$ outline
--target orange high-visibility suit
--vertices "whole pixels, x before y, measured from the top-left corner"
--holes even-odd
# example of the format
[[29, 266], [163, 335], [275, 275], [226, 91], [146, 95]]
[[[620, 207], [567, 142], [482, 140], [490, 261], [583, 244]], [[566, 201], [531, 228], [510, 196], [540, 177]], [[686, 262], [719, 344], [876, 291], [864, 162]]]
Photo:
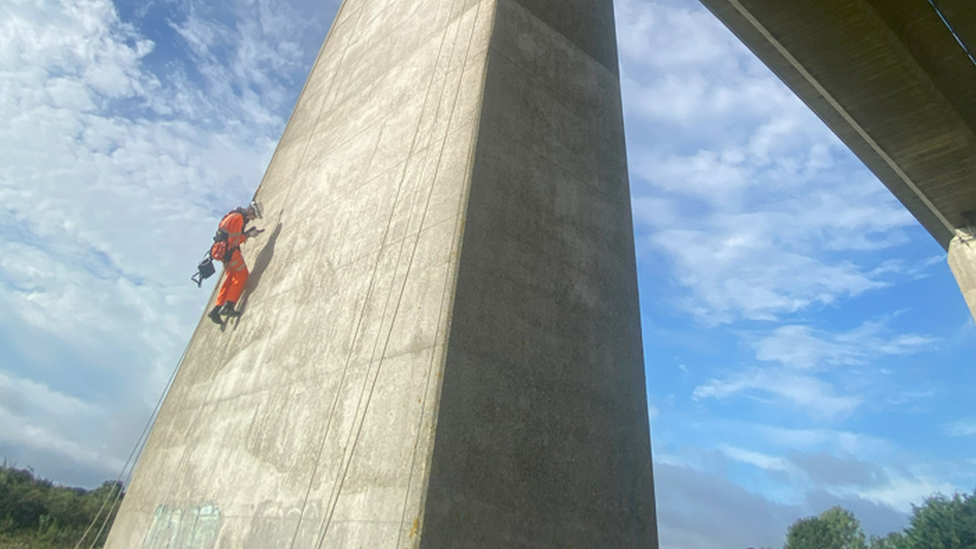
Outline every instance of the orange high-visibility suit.
[[219, 224], [220, 229], [227, 233], [226, 248], [221, 247], [221, 243], [215, 243], [211, 253], [215, 259], [223, 260], [229, 251], [229, 259], [223, 262], [224, 266], [225, 278], [218, 292], [215, 305], [220, 307], [227, 302], [237, 302], [242, 292], [248, 277], [249, 273], [240, 250], [240, 245], [247, 241], [247, 236], [244, 232], [245, 221], [243, 210], [235, 210], [226, 215]]

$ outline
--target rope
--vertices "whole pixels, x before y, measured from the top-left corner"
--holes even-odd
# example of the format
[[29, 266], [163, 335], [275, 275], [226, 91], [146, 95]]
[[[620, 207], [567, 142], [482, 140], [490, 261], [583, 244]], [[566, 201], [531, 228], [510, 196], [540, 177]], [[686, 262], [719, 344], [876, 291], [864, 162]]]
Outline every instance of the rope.
[[102, 524], [88, 549], [93, 549], [99, 538], [108, 524], [112, 509], [121, 498], [123, 493], [122, 487], [129, 482], [134, 471], [134, 466], [141, 454], [150, 431], [164, 400], [170, 389], [181, 367], [189, 349], [190, 341], [188, 341], [174, 370], [156, 404], [142, 432], [137, 440], [124, 465], [115, 480], [114, 486], [119, 487], [117, 491], [113, 489], [108, 492], [95, 516], [73, 548], [79, 549], [94, 526], [100, 519], [102, 513], [111, 495], [115, 492], [115, 498], [102, 520]]
[[[324, 543], [347, 475], [353, 460], [353, 456], [359, 441], [368, 411], [383, 364], [385, 355], [390, 342], [394, 322], [391, 321], [390, 327], [383, 342], [377, 359], [376, 355], [377, 347], [374, 348], [370, 363], [375, 359], [377, 363], [376, 370], [372, 375], [372, 380], [370, 384], [370, 374], [368, 370], [364, 380], [364, 386], [369, 383], [369, 389], [360, 394], [360, 402], [357, 406], [357, 416], [362, 409], [358, 427], [354, 427], [354, 433], [350, 433], [351, 443], [347, 438], [348, 457], [345, 461], [344, 465], [340, 464], [340, 473], [336, 485], [333, 489], [333, 496], [327, 516], [316, 547], [320, 549]], [[395, 319], [398, 313], [413, 264], [420, 238], [423, 232], [423, 224], [428, 212], [446, 144], [446, 138], [440, 148], [431, 178], [431, 185], [428, 191], [421, 214], [418, 230], [406, 263], [406, 271], [394, 304], [391, 318]], [[453, 119], [463, 73], [463, 69], [458, 77], [460, 81], [454, 91], [454, 95], [448, 119], [446, 132], [450, 130], [450, 124]], [[458, 47], [458, 43], [462, 38], [459, 25], [458, 30], [451, 42], [449, 58], [453, 56], [454, 50]], [[449, 41], [448, 35], [449, 25], [445, 30], [439, 46], [438, 62], [444, 52], [445, 43]], [[425, 98], [424, 112], [431, 94], [436, 72], [436, 68], [430, 80]], [[449, 90], [448, 83], [446, 80], [443, 88], [438, 99], [438, 107], [434, 112], [436, 113]], [[391, 285], [384, 308], [384, 318], [386, 313], [389, 302], [395, 291], [395, 285]], [[415, 132], [411, 152], [414, 150], [423, 118], [422, 114]], [[399, 254], [397, 268], [398, 270], [408, 239], [404, 237]], [[464, 51], [470, 51], [471, 35]], [[451, 16], [455, 15], [453, 9], [459, 5], [456, 1], [452, 6]], [[433, 141], [433, 129], [428, 139], [428, 144]], [[425, 156], [431, 153], [432, 147], [428, 147]], [[380, 343], [381, 334], [378, 334], [376, 344]], [[398, 545], [402, 534], [402, 527], [398, 537]], [[386, 233], [383, 240], [385, 245]], [[388, 222], [387, 232], [390, 230]], [[376, 273], [374, 269], [374, 278]]]
[[[345, 474], [351, 461], [354, 450], [358, 437], [351, 431], [345, 445], [349, 453], [348, 460], [345, 460], [345, 468], [340, 462], [338, 474], [333, 487], [325, 519], [321, 527], [316, 547], [321, 547], [324, 542], [331, 524], [333, 515], [338, 502]], [[369, 301], [372, 296], [376, 283], [377, 274], [382, 257], [382, 250], [386, 245], [389, 235], [396, 206], [399, 202], [402, 189], [407, 176], [410, 160], [404, 163], [397, 189], [393, 208], [385, 228], [380, 247], [381, 252], [377, 254], [377, 259], [373, 269], [362, 310], [359, 317], [355, 333], [359, 332]], [[437, 57], [425, 92], [424, 101], [411, 142], [409, 159], [417, 149], [424, 117], [429, 108], [433, 108], [432, 113], [436, 116], [437, 109], [432, 106], [432, 90], [437, 74], [436, 68], [437, 64], [444, 54], [445, 43], [447, 42], [447, 33], [445, 29], [438, 47]], [[342, 388], [349, 363], [352, 359], [352, 351], [347, 359], [343, 369], [343, 375], [333, 401], [333, 410], [330, 414], [329, 426], [324, 434], [310, 482], [310, 486], [314, 480], [325, 446], [335, 410]], [[357, 415], [362, 406], [362, 401], [369, 383], [371, 373], [368, 367], [363, 382], [364, 384], [360, 396], [360, 401], [357, 405]], [[384, 307], [384, 314], [389, 303], [390, 294], [388, 294], [386, 303]], [[371, 356], [370, 364], [375, 356], [376, 348], [374, 344], [373, 358]], [[379, 374], [378, 370], [373, 375], [375, 376]], [[394, 290], [391, 286], [390, 293]]]
[[[417, 455], [420, 445], [420, 439], [423, 433], [424, 410], [427, 406], [431, 382], [435, 377], [432, 372], [436, 355], [432, 352], [428, 368], [429, 381], [426, 385], [422, 399], [422, 409], [418, 419], [417, 434], [414, 443], [407, 488], [404, 498], [401, 516], [401, 525], [398, 530], [397, 547], [401, 546], [402, 538], [404, 531], [403, 525], [408, 522], [408, 505], [412, 490], [417, 459]], [[468, 38], [463, 62], [459, 72], [458, 83], [456, 87], [446, 132], [450, 132], [452, 122], [453, 122], [462, 83], [470, 60], [469, 56], [479, 20], [482, 15], [482, 7], [480, 3], [475, 12], [471, 33]], [[446, 144], [446, 134], [445, 141], [442, 142], [437, 164], [424, 212], [424, 216], [421, 221], [414, 247], [415, 254], [434, 187]], [[461, 238], [458, 234], [458, 226], [461, 216], [461, 210], [466, 202], [466, 198], [459, 196], [457, 217], [455, 219], [455, 236], [452, 244], [451, 257], [457, 257], [457, 248], [460, 244]], [[445, 309], [444, 303], [452, 293], [445, 285], [437, 324], [439, 328], [442, 324]], [[471, 147], [476, 146], [477, 130], [472, 133]], [[466, 168], [470, 168], [473, 162], [473, 152], [469, 152], [469, 156]], [[460, 36], [460, 31], [455, 40], [455, 47]], [[466, 169], [465, 173], [470, 175], [470, 172]], [[405, 288], [406, 276], [403, 283]], [[469, 188], [472, 182], [468, 181]], [[389, 335], [386, 343], [389, 344]], [[444, 88], [447, 89], [447, 81]], [[401, 288], [401, 300], [403, 288]], [[412, 266], [413, 257], [410, 262]], [[431, 447], [428, 452], [432, 451]]]

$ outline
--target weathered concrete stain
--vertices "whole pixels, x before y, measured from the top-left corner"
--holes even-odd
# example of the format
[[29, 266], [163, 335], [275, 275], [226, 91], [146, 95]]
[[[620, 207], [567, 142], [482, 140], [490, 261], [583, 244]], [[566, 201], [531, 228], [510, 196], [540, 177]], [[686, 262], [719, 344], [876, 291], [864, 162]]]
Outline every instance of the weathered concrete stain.
[[303, 515], [303, 503], [299, 501], [291, 505], [283, 505], [270, 501], [264, 501], [258, 508], [252, 519], [247, 536], [240, 547], [244, 549], [266, 549], [270, 547], [280, 547], [284, 541], [292, 540], [291, 548], [315, 547], [322, 514], [322, 505], [320, 501], [310, 501], [305, 506]]
[[191, 507], [184, 509], [161, 505], [155, 511], [150, 529], [142, 545], [142, 549], [213, 549], [219, 533], [221, 522], [220, 510], [212, 502], [196, 507]]

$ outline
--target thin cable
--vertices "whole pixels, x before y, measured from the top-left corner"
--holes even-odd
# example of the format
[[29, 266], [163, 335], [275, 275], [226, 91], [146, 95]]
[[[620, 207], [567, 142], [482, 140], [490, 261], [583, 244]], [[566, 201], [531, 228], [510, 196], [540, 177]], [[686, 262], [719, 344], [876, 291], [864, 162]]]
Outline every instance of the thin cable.
[[112, 516], [113, 509], [117, 511], [116, 506], [120, 499], [122, 492], [122, 488], [119, 484], [113, 485], [118, 488], [117, 492], [113, 489], [110, 493], [115, 491], [116, 495], [105, 516], [101, 526], [93, 538], [91, 544], [89, 545], [89, 549], [95, 549], [95, 547], [106, 527], [109, 523]]
[[[339, 474], [333, 489], [333, 494], [330, 500], [327, 514], [323, 526], [319, 535], [316, 547], [321, 548], [326, 538], [341, 492], [342, 487], [354, 454], [369, 405], [370, 398], [375, 387], [383, 360], [383, 355], [381, 352], [377, 366], [376, 371], [373, 375], [372, 383], [369, 383], [370, 379], [370, 373], [368, 368], [364, 381], [363, 390], [360, 395], [360, 402], [357, 406], [357, 416], [359, 416], [359, 410], [362, 409], [362, 415], [359, 421], [359, 427], [353, 427], [354, 431], [350, 433], [345, 446], [348, 448], [348, 459], [346, 459], [344, 464], [340, 463]], [[448, 41], [449, 26], [444, 29], [438, 49], [438, 53], [430, 77], [425, 95], [424, 104], [422, 108], [412, 140], [410, 152], [408, 159], [412, 156], [417, 146], [417, 142], [420, 137], [419, 133], [423, 123], [424, 116], [431, 101], [432, 89], [436, 80], [438, 65], [444, 54], [445, 45]], [[387, 240], [395, 211], [395, 206], [398, 201], [401, 188], [406, 177], [409, 164], [409, 159], [404, 165], [404, 169], [397, 192], [397, 198], [394, 202], [394, 209], [387, 224], [380, 249], [384, 247]], [[380, 259], [383, 254], [378, 254], [377, 263], [374, 268], [370, 286], [373, 286], [372, 280], [376, 277]], [[394, 290], [392, 286], [387, 296], [387, 302], [384, 306], [384, 315], [390, 299]], [[438, 101], [437, 106], [438, 107], [432, 110], [435, 122], [440, 105], [440, 101]], [[403, 249], [406, 243], [406, 238], [401, 244], [401, 249], [399, 253], [402, 257]], [[451, 46], [452, 55], [456, 44], [457, 34]], [[375, 355], [377, 346], [374, 344], [373, 356], [370, 361], [371, 364]], [[393, 317], [395, 318], [399, 303], [399, 299], [397, 305], [394, 309]], [[384, 344], [384, 352], [389, 340], [389, 334]], [[365, 405], [361, 403], [364, 396], [366, 396], [366, 400]], [[428, 146], [425, 155], [430, 153], [430, 149]], [[369, 392], [366, 391], [366, 384], [369, 384]], [[453, 13], [453, 7], [457, 5], [456, 0], [452, 7], [452, 15]], [[376, 343], [379, 343], [379, 339], [380, 335], [378, 334]], [[409, 263], [408, 261], [407, 274], [409, 274]], [[427, 205], [429, 205], [429, 193], [427, 199]], [[368, 297], [366, 302], [364, 302], [364, 307], [368, 302]], [[411, 263], [413, 258], [413, 254], [411, 254]], [[406, 278], [404, 278], [404, 285], [406, 282]], [[325, 441], [323, 439], [323, 450]], [[443, 95], [439, 98], [443, 100]], [[418, 228], [418, 237], [420, 232]], [[391, 321], [391, 330], [393, 325]], [[337, 390], [341, 391], [341, 387]]]
[[[399, 548], [404, 534], [404, 526], [408, 520], [408, 507], [413, 487], [415, 470], [417, 465], [417, 456], [420, 446], [420, 439], [424, 432], [423, 423], [432, 381], [443, 376], [433, 376], [434, 363], [437, 353], [432, 351], [430, 360], [428, 364], [428, 382], [425, 387], [422, 399], [421, 411], [418, 418], [417, 433], [413, 446], [414, 450], [411, 461], [410, 472], [407, 478], [407, 489], [404, 496], [400, 525], [398, 529], [397, 547]], [[465, 50], [464, 60], [459, 71], [458, 83], [455, 89], [454, 102], [445, 131], [449, 134], [465, 74], [468, 69], [471, 49], [481, 16], [482, 4], [479, 3], [475, 10], [474, 20]], [[452, 242], [451, 253], [456, 268], [459, 261], [457, 248], [462, 244], [458, 229], [461, 218], [461, 211], [466, 201], [463, 190], [459, 197], [454, 228], [454, 238]], [[443, 324], [445, 311], [450, 310], [445, 306], [445, 302], [450, 299], [453, 294], [450, 283], [446, 281], [436, 324], [438, 331]], [[473, 152], [469, 151], [469, 155], [466, 165], [465, 173], [468, 178], [473, 161]], [[472, 150], [476, 144], [477, 133], [475, 129], [472, 133], [470, 146]], [[446, 143], [446, 135], [441, 147], [441, 156], [438, 160], [438, 169]], [[422, 524], [417, 530], [411, 532], [411, 538], [414, 533], [419, 534], [422, 530]], [[482, 65], [484, 72], [487, 64], [487, 53]], [[429, 203], [434, 184], [432, 184], [431, 194], [428, 195], [428, 202], [425, 212], [429, 207]], [[418, 240], [423, 227], [422, 219], [418, 232]], [[432, 445], [428, 447], [428, 460], [432, 449]], [[471, 182], [469, 178], [466, 188], [470, 189]], [[445, 277], [450, 277], [452, 273], [448, 272]], [[437, 172], [435, 171], [434, 180], [436, 181]], [[483, 71], [482, 78], [487, 77]], [[421, 515], [423, 505], [421, 504]], [[420, 516], [416, 518], [419, 522]], [[414, 250], [416, 252], [416, 242]]]
[[[178, 372], [182, 366], [190, 345], [189, 340], [178, 362], [177, 366], [174, 370], [156, 404], [144, 428], [115, 481], [118, 491], [111, 507], [120, 499], [123, 492], [122, 486], [131, 478], [135, 463], [140, 455], [152, 426], [164, 400], [172, 385]], [[94, 527], [114, 490], [110, 490], [103, 500], [101, 505], [95, 516], [84, 532], [81, 538], [75, 545], [73, 549], [79, 549], [90, 531]], [[111, 512], [109, 511], [106, 516], [103, 524], [95, 538], [97, 540], [108, 521]], [[121, 480], [126, 476], [126, 482]], [[128, 469], [128, 475], [125, 474]]]
[[831, 94], [823, 86], [754, 15], [745, 8], [739, 0], [727, 0], [753, 27], [816, 91], [834, 110], [861, 138], [914, 194], [937, 220], [947, 229], [950, 234], [955, 234], [955, 228], [912, 179], [901, 167]]
[[[86, 528], [81, 538], [75, 545], [73, 549], [78, 549], [89, 533], [95, 524], [99, 519], [104, 508], [115, 488], [112, 488], [103, 500], [95, 516]], [[118, 479], [115, 485], [112, 487], [117, 486]]]
[[945, 26], [950, 32], [956, 41], [966, 54], [972, 64], [976, 67], [976, 58], [968, 47], [957, 33], [938, 6], [933, 0], [927, 0], [930, 6], [931, 6]]
[[[352, 462], [354, 453], [359, 441], [376, 386], [379, 380], [385, 356], [391, 341], [393, 326], [401, 306], [405, 290], [413, 265], [420, 239], [423, 232], [423, 226], [430, 208], [431, 198], [436, 187], [437, 176], [440, 170], [447, 141], [445, 134], [439, 149], [431, 180], [430, 188], [425, 199], [416, 236], [413, 243], [402, 282], [396, 296], [389, 329], [386, 334], [368, 392], [361, 396], [366, 396], [365, 403], [361, 404], [362, 414], [351, 445], [347, 444], [350, 448], [349, 457], [344, 466], [335, 491], [336, 496], [326, 520], [326, 525], [318, 544], [319, 549], [322, 546], [345, 480]], [[463, 79], [463, 71], [459, 71], [458, 83], [454, 90], [453, 98], [444, 131], [449, 132], [456, 111], [457, 101], [460, 94], [460, 86]], [[452, 57], [462, 37], [460, 33], [460, 23], [451, 43], [451, 49], [448, 58]], [[449, 92], [451, 86], [446, 80], [438, 102], [438, 112], [441, 103]], [[406, 237], [401, 244], [401, 255], [407, 246], [408, 239]], [[471, 36], [469, 36], [465, 49], [466, 53], [470, 50]], [[435, 138], [432, 127], [429, 142]], [[391, 287], [388, 299], [393, 296], [394, 287]], [[401, 527], [398, 536], [402, 534], [403, 519], [401, 514]], [[428, 155], [433, 147], [427, 147]], [[445, 32], [444, 36], [445, 40], [449, 33]], [[455, 3], [452, 8], [456, 8], [459, 4]], [[368, 373], [365, 381], [369, 381]], [[455, 15], [452, 9], [451, 16]], [[376, 351], [374, 347], [374, 357]]]

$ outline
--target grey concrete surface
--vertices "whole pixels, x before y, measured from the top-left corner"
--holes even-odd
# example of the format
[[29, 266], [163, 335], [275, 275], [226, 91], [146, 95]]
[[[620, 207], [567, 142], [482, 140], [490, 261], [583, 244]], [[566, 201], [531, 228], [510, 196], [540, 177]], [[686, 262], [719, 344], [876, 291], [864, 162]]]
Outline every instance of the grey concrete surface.
[[965, 231], [960, 231], [951, 243], [949, 251], [948, 260], [951, 269], [957, 281], [971, 312], [976, 320], [976, 233]]
[[[920, 0], [701, 0], [851, 148], [945, 249], [976, 208], [976, 67], [929, 2]], [[943, 0], [936, 3], [959, 36], [967, 40], [976, 37], [976, 5], [970, 0]]]
[[240, 304], [244, 315], [222, 329], [203, 317], [147, 443], [106, 546], [110, 549], [308, 548], [657, 548], [657, 539], [633, 242], [611, 0], [344, 0], [258, 191], [269, 232], [245, 244], [244, 255], [253, 272]]
[[[484, 105], [475, 158], [425, 516], [421, 549], [542, 548], [657, 548], [647, 415], [632, 229], [619, 88], [615, 67], [606, 66], [575, 41], [577, 34], [563, 34], [533, 12], [535, 1], [500, 0], [489, 55]], [[591, 33], [603, 41], [595, 46], [592, 35], [580, 40], [585, 47], [607, 52], [614, 50], [611, 2], [565, 1], [563, 9], [574, 11], [585, 4]]]

